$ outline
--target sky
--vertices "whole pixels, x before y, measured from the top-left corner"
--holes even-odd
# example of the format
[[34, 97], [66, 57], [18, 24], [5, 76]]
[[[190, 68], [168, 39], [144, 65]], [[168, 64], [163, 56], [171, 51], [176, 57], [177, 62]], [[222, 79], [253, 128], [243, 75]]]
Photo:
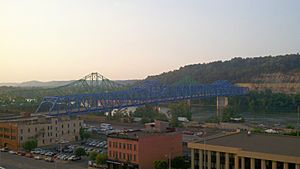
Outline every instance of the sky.
[[78, 79], [92, 72], [98, 72], [111, 80], [132, 79], [142, 79], [150, 75], [154, 75], [173, 70], [188, 64], [203, 63], [219, 60], [226, 60], [236, 57], [250, 57], [270, 55], [275, 55], [300, 52], [300, 0], [294, 0], [146, 0], [0, 0], [0, 82], [19, 82], [33, 80], [47, 81], [56, 80], [67, 80]]

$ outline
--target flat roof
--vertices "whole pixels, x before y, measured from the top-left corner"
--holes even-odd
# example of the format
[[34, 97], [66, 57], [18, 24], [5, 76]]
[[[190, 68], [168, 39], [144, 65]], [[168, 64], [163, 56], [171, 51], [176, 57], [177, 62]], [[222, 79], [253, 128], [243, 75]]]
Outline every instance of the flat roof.
[[135, 140], [141, 137], [155, 135], [171, 135], [178, 134], [178, 132], [156, 132], [144, 130], [136, 130], [134, 131], [130, 131], [122, 133], [117, 133], [109, 134], [108, 137], [112, 138], [129, 139], [133, 139]]
[[240, 148], [245, 151], [257, 152], [262, 153], [274, 154], [290, 156], [295, 156], [300, 157], [300, 137], [293, 136], [289, 136], [270, 134], [260, 134], [254, 133], [248, 134], [244, 132], [234, 133], [236, 134], [225, 135], [221, 136], [213, 138], [214, 137], [204, 139], [200, 141], [195, 142], [197, 143], [204, 144], [204, 140], [205, 140], [205, 144], [210, 145], [229, 147], [236, 148]]

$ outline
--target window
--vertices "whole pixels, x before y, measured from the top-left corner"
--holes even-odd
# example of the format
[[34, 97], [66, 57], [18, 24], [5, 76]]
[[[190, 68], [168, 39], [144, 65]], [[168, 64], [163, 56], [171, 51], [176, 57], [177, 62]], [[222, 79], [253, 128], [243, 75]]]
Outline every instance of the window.
[[74, 122], [73, 124], [74, 128], [76, 125]]
[[20, 138], [21, 142], [23, 140], [23, 136], [21, 136]]
[[50, 143], [52, 143], [52, 139], [50, 139]]
[[122, 154], [123, 153], [119, 152], [119, 158], [122, 159]]
[[23, 134], [23, 129], [22, 130], [21, 128], [20, 133]]
[[73, 132], [76, 133], [76, 130], [74, 128]]
[[109, 151], [109, 155], [111, 158], [111, 151]]
[[129, 147], [130, 150], [132, 150], [132, 144], [130, 144]]
[[44, 138], [42, 142], [43, 142], [44, 145], [45, 142]]
[[132, 154], [130, 154], [129, 157], [129, 161], [132, 161]]
[[123, 143], [123, 149], [126, 149], [126, 145], [127, 144]]
[[62, 128], [64, 128], [64, 125], [62, 123]]
[[121, 150], [122, 146], [122, 143], [119, 143], [119, 147]]
[[134, 144], [134, 151], [136, 151], [136, 144]]
[[109, 141], [109, 147], [111, 147], [111, 141]]
[[37, 132], [37, 128], [35, 128], [35, 132]]
[[123, 153], [123, 159], [126, 160], [126, 155], [127, 154]]
[[136, 154], [134, 154], [134, 161], [136, 161]]
[[28, 133], [30, 133], [30, 128], [28, 128]]
[[70, 126], [68, 122], [68, 124], [68, 129]]
[[129, 144], [127, 144], [127, 150], [129, 150]]

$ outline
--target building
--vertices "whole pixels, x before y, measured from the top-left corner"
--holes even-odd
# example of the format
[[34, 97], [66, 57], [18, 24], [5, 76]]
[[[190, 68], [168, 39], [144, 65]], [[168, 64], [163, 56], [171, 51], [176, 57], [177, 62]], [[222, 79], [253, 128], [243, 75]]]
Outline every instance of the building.
[[110, 169], [117, 169], [121, 168], [125, 166], [132, 169], [153, 169], [153, 165], [154, 161], [159, 160], [167, 160], [177, 156], [182, 156], [182, 137], [180, 133], [172, 132], [149, 132], [139, 130], [131, 132], [116, 134], [112, 134], [108, 136], [108, 164]]
[[3, 121], [0, 122], [0, 147], [7, 147], [13, 150], [19, 150], [22, 144], [28, 140], [32, 139], [36, 139], [38, 142], [38, 146], [45, 146], [57, 143], [63, 141], [74, 141], [79, 140], [79, 132], [82, 125], [83, 121], [76, 118], [72, 119], [67, 117], [59, 117], [61, 118], [46, 116], [41, 116], [37, 117], [33, 117], [16, 119]]
[[228, 134], [222, 136], [206, 138], [200, 141], [192, 143], [188, 145], [191, 150], [191, 169], [263, 169], [300, 169], [300, 137], [295, 137], [278, 135], [262, 134], [255, 134], [239, 132]]
[[145, 130], [150, 130], [160, 132], [164, 132], [170, 130], [169, 123], [169, 122], [162, 121], [158, 120], [153, 121], [155, 122], [150, 123], [146, 123], [145, 126]]

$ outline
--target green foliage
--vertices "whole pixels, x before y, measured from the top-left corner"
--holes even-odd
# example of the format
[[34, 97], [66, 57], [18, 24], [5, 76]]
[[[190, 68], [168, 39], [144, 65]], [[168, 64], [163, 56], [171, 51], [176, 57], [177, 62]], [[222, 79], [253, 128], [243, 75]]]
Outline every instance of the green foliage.
[[239, 82], [257, 82], [257, 78], [260, 75], [265, 74], [280, 73], [287, 74], [300, 71], [300, 54], [292, 54], [290, 55], [285, 55], [273, 57], [272, 56], [249, 58], [234, 58], [228, 61], [218, 61], [209, 63], [189, 65], [181, 68], [177, 70], [155, 76], [151, 76], [146, 79], [149, 80], [158, 80], [166, 84], [175, 84], [182, 81], [195, 81], [199, 83], [210, 83], [214, 82], [218, 80], [225, 79], [229, 81], [234, 83]]
[[107, 158], [108, 160], [107, 154], [98, 154], [96, 157], [96, 164], [101, 165], [102, 165], [106, 164]]
[[85, 140], [89, 138], [90, 138], [90, 133], [87, 132], [86, 129], [82, 128], [80, 128], [80, 132], [79, 132], [81, 140]]
[[179, 157], [175, 157], [174, 160], [173, 158], [171, 164], [172, 168], [177, 169], [188, 169], [189, 167], [189, 163], [185, 162], [184, 158], [181, 156], [177, 156]]
[[290, 124], [285, 127], [288, 129], [295, 129], [295, 126], [294, 126]]
[[222, 112], [222, 117], [221, 121], [224, 122], [230, 122], [232, 121], [231, 118], [241, 118], [243, 119], [239, 122], [244, 122], [244, 118], [242, 117], [238, 114], [237, 113], [231, 106], [227, 106], [229, 107], [225, 108], [223, 114]]
[[29, 140], [25, 142], [22, 144], [23, 149], [27, 151], [30, 151], [36, 148], [38, 144], [37, 141], [38, 140]]
[[165, 114], [159, 113], [159, 111], [152, 106], [148, 105], [145, 105], [147, 106], [137, 108], [135, 112], [133, 113], [133, 117], [138, 117], [142, 118], [142, 121], [143, 123], [152, 122], [155, 120], [158, 120], [167, 121], [167, 116], [166, 118]]
[[264, 133], [263, 129], [259, 128], [255, 128], [251, 130], [253, 133]]
[[154, 161], [154, 169], [168, 169], [168, 163], [166, 161], [162, 160], [156, 160], [158, 161]]
[[275, 112], [279, 110], [290, 111], [296, 111], [298, 106], [300, 106], [300, 94], [291, 94], [277, 93], [273, 93], [269, 90], [265, 90], [267, 91], [251, 91], [248, 95], [231, 97], [229, 98], [229, 102], [230, 106], [233, 110], [237, 112], [241, 110], [242, 109], [246, 109], [250, 111], [263, 112]]
[[294, 136], [300, 136], [300, 131], [294, 131], [296, 132], [285, 133], [285, 135]]
[[189, 120], [191, 120], [191, 116], [192, 116], [189, 105], [185, 102], [180, 102], [178, 103], [172, 103], [168, 105], [169, 108], [172, 116], [171, 123], [172, 126], [177, 127], [179, 124], [178, 117], [185, 117]]
[[96, 155], [97, 157], [98, 153], [94, 151], [93, 151], [89, 153], [89, 160], [94, 161], [96, 160]]
[[78, 156], [82, 156], [86, 155], [86, 153], [84, 149], [85, 148], [79, 147], [75, 149], [74, 155]]

